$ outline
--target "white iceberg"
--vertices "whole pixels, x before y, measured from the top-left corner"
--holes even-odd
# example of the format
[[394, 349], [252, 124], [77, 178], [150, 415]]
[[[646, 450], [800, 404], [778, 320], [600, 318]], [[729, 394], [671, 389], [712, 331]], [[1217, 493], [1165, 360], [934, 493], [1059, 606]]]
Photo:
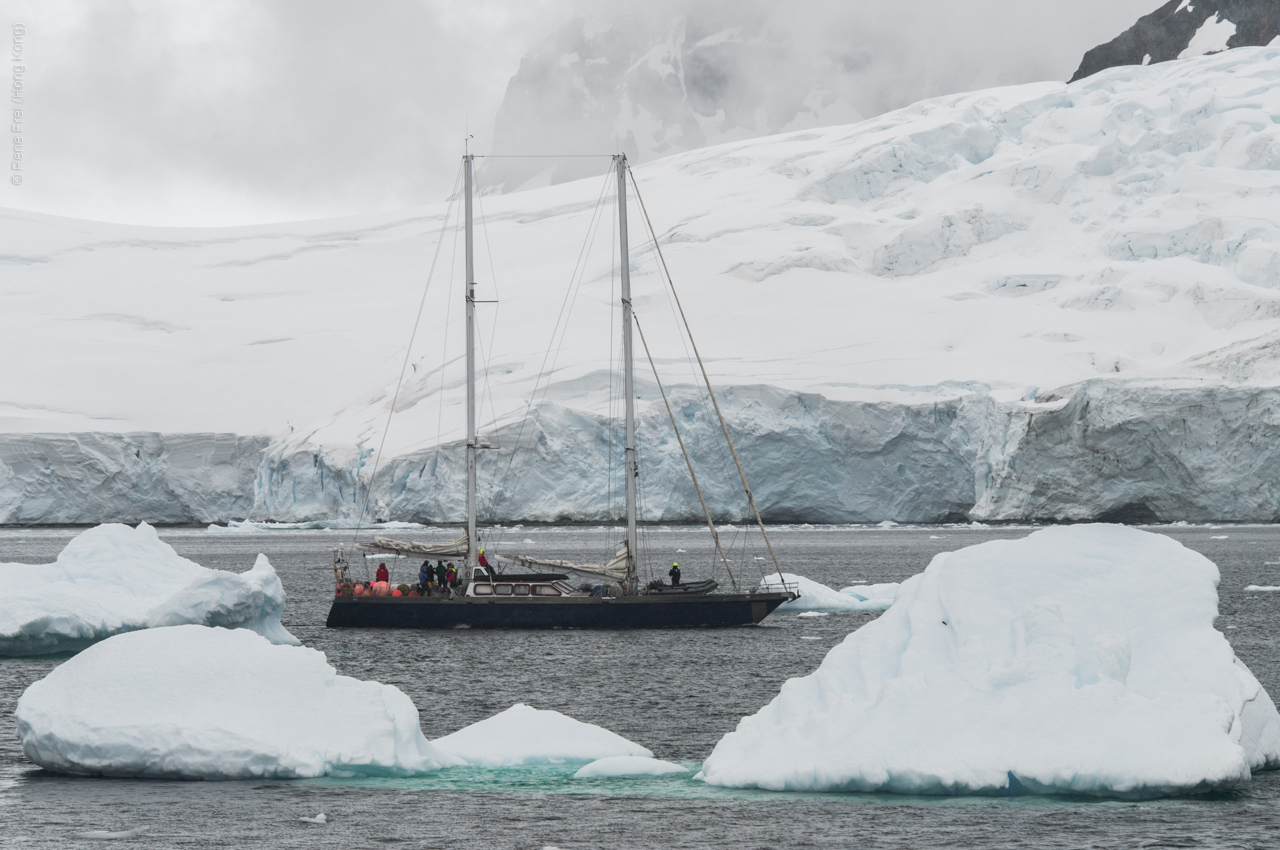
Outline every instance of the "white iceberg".
[[516, 704], [507, 710], [431, 742], [435, 747], [474, 766], [487, 767], [508, 767], [539, 764], [586, 763], [613, 756], [627, 756], [652, 759], [651, 751], [601, 727], [579, 721], [553, 710], [539, 710], [523, 704]]
[[1105, 796], [1142, 797], [1199, 791], [1248, 779], [1252, 770], [1280, 767], [1280, 717], [1267, 693], [1216, 629], [1218, 570], [1212, 562], [1170, 538], [1121, 526], [1093, 525], [1044, 529], [1018, 541], [995, 541], [936, 556], [925, 572], [904, 582], [893, 607], [834, 647], [814, 674], [788, 681], [774, 700], [723, 738], [703, 766], [707, 783], [778, 790], [883, 791], [910, 793], [1076, 793]]
[[[800, 598], [783, 603], [778, 607], [778, 611], [839, 611], [882, 610], [890, 606], [897, 584], [859, 586], [839, 591], [805, 577], [790, 573], [783, 573], [781, 579], [776, 573], [763, 576], [759, 586], [760, 591], [780, 591], [784, 588], [800, 591]], [[850, 591], [866, 593], [866, 597], [856, 595]]]
[[639, 776], [656, 776], [689, 773], [689, 769], [674, 763], [650, 757], [630, 756], [614, 756], [596, 760], [580, 768], [574, 775], [574, 779], [626, 777]]
[[326, 776], [413, 776], [460, 763], [430, 745], [420, 731], [418, 711], [408, 697], [395, 687], [338, 675], [323, 653], [307, 648], [275, 645], [251, 631], [187, 625], [118, 635], [90, 647], [30, 686], [18, 701], [14, 716], [25, 756], [43, 768], [60, 773], [103, 776], [200, 779], [295, 778]]
[[842, 588], [840, 593], [852, 597], [858, 604], [857, 610], [885, 610], [891, 606], [896, 596], [900, 583], [879, 583], [875, 584], [858, 585]]
[[30, 655], [77, 650], [115, 634], [149, 628], [186, 624], [248, 628], [276, 643], [298, 645], [298, 641], [279, 623], [286, 597], [278, 577], [265, 555], [259, 555], [253, 569], [241, 574], [208, 569], [178, 555], [172, 547], [160, 540], [154, 528], [144, 523], [134, 527], [110, 523], [87, 530], [69, 542], [53, 564], [39, 565], [16, 563], [0, 564], [0, 585], [6, 589], [0, 600], [0, 655]]

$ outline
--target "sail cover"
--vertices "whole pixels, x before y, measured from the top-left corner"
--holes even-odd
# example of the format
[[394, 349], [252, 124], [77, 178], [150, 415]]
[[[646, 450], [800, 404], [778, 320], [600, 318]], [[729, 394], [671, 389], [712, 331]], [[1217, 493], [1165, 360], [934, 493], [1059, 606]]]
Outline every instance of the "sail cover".
[[526, 556], [498, 557], [503, 562], [513, 563], [526, 568], [548, 568], [570, 572], [588, 578], [608, 578], [618, 581], [626, 580], [627, 574], [627, 548], [624, 544], [607, 564], [577, 564], [563, 560], [539, 559]]
[[465, 530], [460, 536], [449, 542], [435, 544], [407, 541], [398, 541], [383, 537], [375, 537], [372, 543], [360, 547], [363, 549], [377, 551], [393, 552], [399, 554], [415, 554], [428, 556], [451, 557], [466, 557], [468, 550], [468, 537]]

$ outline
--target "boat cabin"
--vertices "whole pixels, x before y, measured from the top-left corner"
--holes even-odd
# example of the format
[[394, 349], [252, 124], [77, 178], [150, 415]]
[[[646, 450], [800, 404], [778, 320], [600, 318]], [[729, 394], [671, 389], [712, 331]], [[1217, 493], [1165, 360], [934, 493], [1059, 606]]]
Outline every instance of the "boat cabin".
[[562, 574], [492, 574], [481, 565], [474, 569], [473, 579], [466, 592], [467, 597], [517, 597], [526, 598], [533, 597], [550, 598], [587, 595], [579, 592], [568, 582], [568, 577]]

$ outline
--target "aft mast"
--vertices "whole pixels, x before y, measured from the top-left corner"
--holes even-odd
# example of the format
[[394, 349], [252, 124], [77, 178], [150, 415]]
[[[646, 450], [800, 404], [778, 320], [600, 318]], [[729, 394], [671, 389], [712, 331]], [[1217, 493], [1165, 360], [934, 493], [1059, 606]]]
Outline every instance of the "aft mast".
[[467, 474], [466, 495], [467, 530], [467, 556], [462, 579], [465, 585], [471, 582], [478, 559], [477, 514], [476, 498], [477, 484], [476, 456], [477, 442], [474, 317], [475, 307], [474, 252], [472, 199], [473, 191], [473, 155], [467, 153], [464, 157], [465, 191], [465, 268], [466, 288], [465, 292], [466, 336], [466, 453]]
[[631, 299], [626, 194], [626, 178], [627, 162], [625, 154], [614, 155], [618, 181], [618, 207], [621, 267], [622, 333], [623, 345], [625, 413], [625, 477], [627, 569], [626, 592], [635, 593], [637, 583], [636, 561], [638, 553], [637, 526], [637, 467], [634, 402], [635, 398], [632, 341], [632, 303]]

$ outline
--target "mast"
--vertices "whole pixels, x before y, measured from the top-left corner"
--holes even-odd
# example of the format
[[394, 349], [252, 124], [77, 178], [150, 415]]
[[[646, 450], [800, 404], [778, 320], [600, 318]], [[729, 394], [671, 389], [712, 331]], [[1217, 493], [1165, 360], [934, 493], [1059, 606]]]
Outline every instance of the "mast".
[[623, 344], [625, 413], [625, 494], [626, 504], [627, 592], [634, 592], [636, 583], [636, 561], [638, 553], [637, 526], [637, 481], [638, 473], [636, 453], [632, 335], [632, 307], [630, 285], [629, 253], [626, 199], [626, 155], [620, 154], [614, 157], [618, 181], [618, 201], [621, 271], [622, 333]]
[[466, 452], [467, 474], [466, 499], [467, 527], [467, 555], [462, 577], [463, 583], [469, 583], [478, 564], [477, 511], [476, 502], [477, 481], [476, 464], [477, 441], [474, 318], [475, 300], [473, 220], [472, 200], [473, 188], [473, 155], [464, 155], [465, 194], [466, 360]]

